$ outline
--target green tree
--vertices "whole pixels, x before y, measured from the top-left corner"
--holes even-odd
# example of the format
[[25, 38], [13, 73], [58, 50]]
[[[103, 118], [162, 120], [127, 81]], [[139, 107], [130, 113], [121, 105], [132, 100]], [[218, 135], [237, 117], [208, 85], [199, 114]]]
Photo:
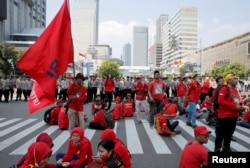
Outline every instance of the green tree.
[[9, 44], [3, 43], [1, 41], [0, 46], [0, 73], [7, 76], [8, 75], [15, 75], [18, 70], [16, 66], [16, 63], [18, 58], [18, 54], [15, 50], [14, 46]]
[[98, 75], [101, 76], [107, 76], [108, 74], [112, 74], [113, 77], [116, 77], [120, 75], [119, 66], [118, 64], [112, 61], [108, 60], [106, 62], [105, 60], [99, 68], [98, 71]]
[[227, 65], [216, 67], [213, 69], [212, 68], [211, 75], [214, 76], [224, 76], [222, 77], [227, 76], [225, 75], [232, 73], [230, 74], [235, 74], [241, 78], [245, 77], [246, 71], [244, 66], [238, 63], [234, 63], [234, 64]]
[[112, 62], [119, 64], [117, 65], [123, 66], [124, 64], [125, 63], [121, 60], [117, 58], [111, 58], [107, 60], [112, 61], [114, 61]]

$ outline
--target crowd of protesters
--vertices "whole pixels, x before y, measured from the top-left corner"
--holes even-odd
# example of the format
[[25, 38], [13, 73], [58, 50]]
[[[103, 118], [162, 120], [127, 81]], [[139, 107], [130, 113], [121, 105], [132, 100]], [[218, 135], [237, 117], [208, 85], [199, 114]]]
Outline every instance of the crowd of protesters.
[[[203, 77], [198, 74], [186, 77], [177, 77], [170, 81], [166, 78], [161, 77], [160, 72], [156, 70], [153, 77], [146, 78], [141, 75], [135, 77], [115, 78], [110, 74], [100, 80], [95, 74], [87, 78], [79, 72], [74, 79], [69, 81], [64, 78], [58, 80], [55, 98], [57, 100], [58, 110], [54, 110], [55, 115], [50, 118], [54, 119], [49, 124], [58, 124], [58, 119], [54, 116], [58, 116], [60, 110], [64, 108], [63, 103], [67, 103], [67, 113], [68, 127], [71, 137], [69, 144], [67, 154], [61, 154], [57, 156], [57, 167], [66, 167], [78, 165], [78, 163], [83, 167], [88, 164], [107, 165], [117, 163], [121, 167], [131, 167], [126, 165], [120, 153], [115, 150], [115, 145], [116, 141], [122, 144], [122, 141], [102, 139], [98, 145], [99, 157], [93, 156], [90, 142], [84, 136], [85, 123], [87, 120], [83, 104], [92, 103], [91, 112], [94, 115], [88, 127], [94, 129], [108, 130], [107, 124], [104, 115], [106, 111], [110, 112], [115, 120], [119, 120], [125, 117], [131, 117], [136, 114], [135, 121], [138, 125], [142, 123], [142, 117], [141, 113], [144, 112], [150, 128], [156, 130], [160, 136], [174, 136], [182, 132], [178, 129], [178, 117], [182, 115], [186, 116], [186, 125], [193, 128], [195, 139], [189, 142], [184, 149], [181, 157], [180, 168], [188, 162], [184, 156], [192, 154], [193, 148], [199, 150], [202, 154], [201, 164], [207, 165], [207, 150], [201, 145], [206, 142], [210, 132], [204, 127], [196, 125], [196, 120], [205, 116], [208, 125], [216, 126], [214, 152], [231, 152], [230, 143], [237, 124], [250, 129], [250, 96], [240, 94], [241, 87], [239, 83], [239, 78], [233, 74], [229, 74], [224, 77]], [[25, 77], [15, 79], [11, 78], [0, 78], [0, 99], [4, 94], [5, 102], [14, 101], [13, 92], [16, 87], [16, 101], [23, 100], [27, 100], [33, 85], [32, 79]], [[77, 147], [77, 145], [89, 146], [84, 159], [78, 154], [74, 154], [70, 151], [80, 150], [84, 150]], [[51, 153], [49, 148], [46, 154], [43, 155], [45, 160]], [[28, 151], [35, 147], [42, 144], [32, 144]], [[197, 160], [191, 163], [198, 163]], [[107, 155], [103, 158], [102, 159], [102, 155]], [[114, 105], [111, 104], [115, 101]], [[191, 158], [187, 159], [191, 161]]]

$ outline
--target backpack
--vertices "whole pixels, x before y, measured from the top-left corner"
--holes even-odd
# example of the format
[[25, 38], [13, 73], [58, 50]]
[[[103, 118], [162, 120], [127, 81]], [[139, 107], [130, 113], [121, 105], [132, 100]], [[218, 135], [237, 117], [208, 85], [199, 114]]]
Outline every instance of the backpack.
[[115, 121], [114, 117], [109, 113], [111, 112], [105, 112], [104, 114], [106, 122], [106, 127], [109, 128], [113, 129], [115, 125]]
[[225, 99], [227, 99], [230, 93], [230, 89], [229, 86], [225, 85], [221, 86], [220, 86], [216, 88], [214, 98], [213, 105], [213, 109], [216, 110], [219, 108], [218, 98], [219, 96], [219, 91], [224, 87], [226, 87], [226, 92]]
[[48, 124], [50, 120], [50, 115], [52, 111], [55, 107], [56, 106], [54, 106], [50, 108], [45, 111], [44, 116], [44, 122]]

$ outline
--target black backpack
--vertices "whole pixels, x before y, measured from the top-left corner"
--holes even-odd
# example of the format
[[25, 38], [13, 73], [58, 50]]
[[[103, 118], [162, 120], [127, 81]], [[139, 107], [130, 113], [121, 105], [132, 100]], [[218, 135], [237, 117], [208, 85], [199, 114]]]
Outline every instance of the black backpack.
[[106, 122], [106, 127], [109, 128], [113, 129], [115, 125], [115, 120], [113, 116], [111, 115], [109, 111], [105, 112], [104, 114]]
[[226, 87], [226, 92], [225, 99], [227, 99], [230, 93], [230, 89], [229, 86], [225, 85], [221, 86], [218, 86], [215, 91], [214, 99], [213, 104], [213, 109], [216, 111], [219, 107], [218, 99], [219, 95], [219, 91], [224, 87]]
[[56, 106], [54, 106], [50, 108], [45, 111], [44, 115], [44, 119], [45, 123], [47, 123], [48, 124], [50, 120], [50, 115], [52, 111], [55, 107]]

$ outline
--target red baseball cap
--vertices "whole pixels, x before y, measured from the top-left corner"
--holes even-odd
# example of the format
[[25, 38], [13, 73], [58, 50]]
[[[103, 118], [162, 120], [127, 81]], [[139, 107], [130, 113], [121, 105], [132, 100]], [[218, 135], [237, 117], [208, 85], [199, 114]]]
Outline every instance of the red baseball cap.
[[209, 132], [205, 126], [198, 126], [194, 128], [194, 134], [197, 135], [206, 135], [212, 132], [210, 130]]

